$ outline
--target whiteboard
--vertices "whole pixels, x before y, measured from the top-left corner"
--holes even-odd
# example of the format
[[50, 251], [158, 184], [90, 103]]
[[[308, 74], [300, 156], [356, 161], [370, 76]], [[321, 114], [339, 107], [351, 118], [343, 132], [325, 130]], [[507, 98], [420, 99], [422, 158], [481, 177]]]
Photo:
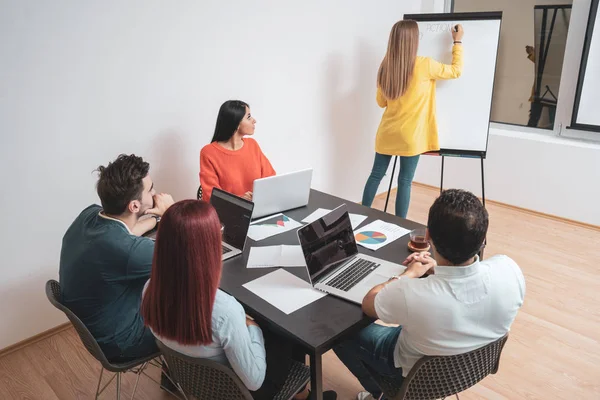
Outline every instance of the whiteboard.
[[405, 15], [403, 19], [412, 19], [418, 22], [420, 34], [418, 55], [429, 57], [443, 63], [450, 64], [452, 60], [452, 39], [450, 29], [457, 24], [462, 24], [465, 32], [463, 40], [464, 52], [464, 65], [461, 77], [454, 80], [438, 80], [436, 85], [437, 117], [441, 154], [469, 154], [486, 156], [493, 90], [502, 14], [498, 12], [480, 13], [426, 14]]
[[600, 114], [598, 111], [598, 104], [600, 101], [600, 77], [598, 73], [600, 70], [600, 13], [597, 12], [599, 0], [593, 0], [590, 11], [579, 78], [573, 116], [572, 127], [592, 131], [600, 131]]

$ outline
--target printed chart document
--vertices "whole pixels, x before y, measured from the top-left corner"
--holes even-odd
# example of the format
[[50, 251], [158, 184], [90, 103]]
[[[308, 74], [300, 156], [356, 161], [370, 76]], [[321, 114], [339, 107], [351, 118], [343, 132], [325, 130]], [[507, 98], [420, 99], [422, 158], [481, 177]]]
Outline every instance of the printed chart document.
[[325, 296], [326, 293], [316, 290], [307, 282], [282, 269], [272, 272], [243, 285], [243, 287], [250, 291], [286, 314], [289, 314]]
[[[320, 208], [302, 220], [302, 222], [307, 223], [311, 223], [328, 214], [332, 210]], [[349, 213], [349, 215], [351, 222], [352, 228], [355, 229], [362, 223], [367, 219], [367, 216], [357, 214]]]
[[259, 241], [294, 229], [300, 228], [302, 224], [282, 214], [278, 214], [253, 222], [250, 226], [248, 232], [248, 237], [255, 241]]
[[299, 245], [278, 245], [276, 246], [252, 247], [250, 250], [248, 261], [247, 268], [259, 268], [282, 267], [304, 267], [306, 264], [303, 252]]
[[385, 222], [380, 220], [377, 220], [355, 231], [355, 235], [356, 243], [366, 248], [373, 250], [377, 250], [405, 235], [410, 233], [410, 231], [397, 225]]

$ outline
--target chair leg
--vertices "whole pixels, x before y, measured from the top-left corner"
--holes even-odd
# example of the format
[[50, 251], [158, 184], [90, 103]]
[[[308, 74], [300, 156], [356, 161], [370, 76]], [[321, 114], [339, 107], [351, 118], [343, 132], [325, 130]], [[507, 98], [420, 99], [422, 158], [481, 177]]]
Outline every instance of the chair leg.
[[96, 393], [95, 398], [97, 400], [99, 396], [100, 387], [103, 374], [104, 369], [102, 366], [101, 371], [101, 373], [98, 382], [97, 389]]
[[[183, 396], [185, 400], [188, 400], [188, 398], [180, 384], [175, 382], [170, 376], [169, 374], [165, 374], [165, 375], [168, 379], [178, 390]], [[161, 363], [168, 366], [168, 364], [166, 361], [165, 357], [161, 355], [160, 357]], [[170, 392], [172, 391], [167, 390], [169, 393], [177, 397], [179, 397], [174, 393]], [[160, 367], [162, 371], [162, 365]]]
[[[165, 375], [170, 382], [176, 387], [178, 392], [182, 395], [184, 399], [188, 399], [186, 395], [181, 386], [177, 383], [167, 374], [165, 374]], [[142, 373], [150, 380], [154, 382], [160, 386], [161, 382], [158, 381], [151, 376], [147, 374], [143, 369], [141, 372]], [[174, 393], [169, 390], [165, 388], [163, 390], [167, 391], [167, 392], [175, 397], [180, 398], [180, 396], [176, 393]], [[158, 366], [158, 367], [162, 369], [162, 366]]]
[[[181, 395], [184, 399], [188, 400], [188, 398], [180, 385], [173, 382], [171, 378], [167, 376], [172, 383], [176, 386], [177, 390]], [[177, 393], [173, 393], [173, 392], [165, 388], [161, 390], [164, 390], [175, 397], [180, 398], [181, 398]], [[160, 382], [156, 381], [155, 379], [148, 375], [144, 372], [144, 374], [147, 378], [156, 383], [160, 386]]]
[[132, 400], [134, 399], [139, 381], [142, 374], [145, 368], [147, 367], [148, 363], [148, 361], [141, 366], [136, 374], [137, 376], [136, 380], [131, 397]]
[[119, 371], [116, 375], [117, 381], [117, 400], [120, 400], [121, 388], [121, 374]]
[[95, 399], [98, 400], [98, 396], [100, 396], [100, 385], [102, 382], [102, 375], [104, 372], [104, 367], [102, 367], [102, 369], [100, 371], [100, 379], [98, 379], [98, 387], [96, 389], [96, 395]]

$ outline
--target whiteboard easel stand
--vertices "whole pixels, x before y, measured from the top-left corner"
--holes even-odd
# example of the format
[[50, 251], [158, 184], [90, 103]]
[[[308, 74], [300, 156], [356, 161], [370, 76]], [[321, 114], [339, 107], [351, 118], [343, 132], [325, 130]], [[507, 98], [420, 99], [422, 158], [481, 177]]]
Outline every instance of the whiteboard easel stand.
[[441, 170], [440, 191], [440, 195], [443, 191], [444, 173], [444, 162], [446, 156], [450, 156], [472, 158], [480, 158], [481, 172], [482, 196], [482, 203], [485, 208], [485, 191], [484, 168], [484, 161], [485, 155], [474, 156], [470, 155], [466, 156], [467, 155], [462, 155], [444, 154], [440, 153], [441, 159]]
[[[485, 186], [484, 163], [485, 154], [483, 153], [476, 155], [468, 154], [468, 155], [456, 153], [457, 154], [445, 154], [441, 152], [439, 153], [424, 153], [427, 155], [441, 155], [441, 167], [440, 190], [440, 196], [443, 191], [444, 175], [444, 165], [446, 156], [458, 157], [473, 158], [480, 158], [481, 172], [482, 196], [482, 203], [485, 209]], [[384, 208], [384, 212], [387, 212], [390, 194], [394, 178], [395, 171], [398, 159], [398, 156], [394, 156], [394, 162], [390, 182], [387, 194]], [[483, 260], [484, 250], [487, 242], [487, 238], [483, 244], [483, 245], [479, 254], [481, 260], [482, 258]]]

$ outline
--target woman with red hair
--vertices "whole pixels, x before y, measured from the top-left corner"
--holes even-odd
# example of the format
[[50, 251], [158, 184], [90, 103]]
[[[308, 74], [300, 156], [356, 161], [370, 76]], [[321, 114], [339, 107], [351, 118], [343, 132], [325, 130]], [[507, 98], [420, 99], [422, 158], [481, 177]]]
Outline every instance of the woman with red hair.
[[[272, 399], [282, 386], [292, 365], [293, 351], [291, 346], [283, 346], [275, 341], [266, 340], [278, 348], [269, 349], [272, 356], [267, 359], [263, 334], [257, 323], [247, 317], [241, 304], [233, 297], [218, 289], [222, 268], [221, 224], [214, 208], [206, 202], [194, 200], [184, 200], [172, 205], [162, 217], [157, 233], [151, 278], [145, 286], [141, 308], [141, 313], [145, 323], [162, 343], [176, 351], [192, 357], [209, 358], [231, 367], [256, 399]], [[306, 391], [297, 398], [306, 397]], [[269, 374], [264, 378], [269, 364]]]

